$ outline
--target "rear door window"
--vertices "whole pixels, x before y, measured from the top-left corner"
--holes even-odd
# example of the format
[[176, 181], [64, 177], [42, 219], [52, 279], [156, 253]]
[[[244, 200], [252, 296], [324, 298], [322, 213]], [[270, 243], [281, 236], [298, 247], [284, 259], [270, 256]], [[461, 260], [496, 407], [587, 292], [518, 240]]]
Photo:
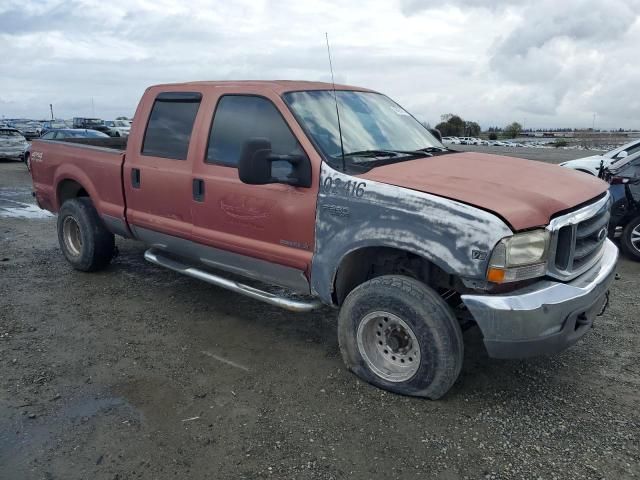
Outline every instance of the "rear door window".
[[201, 94], [192, 92], [168, 92], [157, 95], [148, 122], [143, 142], [142, 154], [152, 156], [170, 159], [183, 160], [187, 158], [189, 144], [195, 120], [201, 100]]
[[[271, 143], [273, 155], [298, 155], [303, 153], [301, 147], [280, 113], [270, 100], [263, 97], [247, 95], [225, 95], [220, 98], [215, 112], [207, 150], [206, 162], [233, 167], [237, 166], [244, 143], [251, 138], [267, 138]], [[286, 169], [289, 165], [274, 165], [274, 170]]]

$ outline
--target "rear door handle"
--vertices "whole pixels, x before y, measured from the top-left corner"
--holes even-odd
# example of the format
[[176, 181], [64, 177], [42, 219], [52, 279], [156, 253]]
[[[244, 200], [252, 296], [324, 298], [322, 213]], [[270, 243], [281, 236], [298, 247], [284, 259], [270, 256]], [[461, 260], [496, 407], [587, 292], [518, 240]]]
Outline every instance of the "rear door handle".
[[131, 173], [131, 179], [132, 187], [135, 188], [140, 188], [141, 178], [140, 174], [140, 170], [137, 168], [132, 168]]
[[201, 179], [193, 179], [192, 190], [193, 195], [193, 199], [198, 202], [203, 202], [205, 197], [205, 182]]

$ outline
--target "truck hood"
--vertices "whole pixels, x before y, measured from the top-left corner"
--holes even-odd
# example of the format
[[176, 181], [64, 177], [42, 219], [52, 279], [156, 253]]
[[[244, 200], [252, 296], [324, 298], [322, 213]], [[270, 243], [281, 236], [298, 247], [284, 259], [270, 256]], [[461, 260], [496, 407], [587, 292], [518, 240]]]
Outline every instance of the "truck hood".
[[573, 208], [598, 196], [607, 190], [608, 184], [598, 178], [576, 171], [541, 162], [510, 157], [471, 152], [450, 154], [401, 162], [375, 168], [360, 176], [367, 179], [445, 197], [489, 211], [501, 217], [516, 231], [547, 225], [555, 214]]

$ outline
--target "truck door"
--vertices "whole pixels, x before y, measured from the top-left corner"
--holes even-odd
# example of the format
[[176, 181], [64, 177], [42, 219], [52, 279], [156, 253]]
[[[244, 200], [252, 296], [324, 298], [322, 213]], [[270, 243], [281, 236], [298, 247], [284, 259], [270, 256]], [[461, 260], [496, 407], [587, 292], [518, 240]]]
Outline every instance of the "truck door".
[[[318, 189], [319, 158], [308, 142], [304, 148], [297, 138], [305, 138], [280, 98], [235, 93], [217, 94], [211, 103], [211, 111], [215, 109], [207, 124], [197, 131], [207, 133], [200, 143], [204, 146], [202, 157], [194, 161], [193, 233], [199, 242], [212, 247], [207, 263], [266, 281], [302, 291], [308, 291], [308, 283], [305, 276], [310, 266], [314, 246], [315, 212]], [[312, 164], [313, 179], [311, 188], [304, 188], [282, 184], [252, 185], [241, 183], [238, 174], [237, 165], [243, 144], [250, 138], [267, 138], [271, 143], [273, 153], [279, 155], [303, 154]], [[296, 138], [294, 129], [300, 132]]]
[[131, 133], [123, 173], [123, 178], [127, 207], [127, 218], [135, 236], [149, 244], [162, 246], [171, 242], [171, 237], [189, 238], [192, 228], [192, 157], [191, 138], [202, 96], [199, 92], [171, 92], [148, 93], [136, 113], [136, 131]]

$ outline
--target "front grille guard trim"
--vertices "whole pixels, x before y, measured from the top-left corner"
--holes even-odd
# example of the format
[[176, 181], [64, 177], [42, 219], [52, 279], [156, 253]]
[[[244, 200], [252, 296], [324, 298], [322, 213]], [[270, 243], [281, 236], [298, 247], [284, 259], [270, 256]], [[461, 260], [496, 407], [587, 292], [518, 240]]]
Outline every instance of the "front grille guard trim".
[[[576, 246], [577, 229], [581, 223], [601, 215], [608, 215], [612, 200], [608, 191], [604, 196], [593, 203], [574, 211], [552, 219], [550, 223], [546, 228], [550, 233], [550, 244], [549, 249], [547, 275], [562, 281], [567, 281], [577, 277], [586, 271], [599, 261], [602, 255], [604, 242], [603, 238], [599, 246], [586, 256], [593, 255], [587, 261], [581, 262], [577, 268], [574, 268], [574, 258]], [[567, 263], [565, 251], [562, 264], [567, 266], [562, 268], [557, 265], [557, 259], [559, 258], [558, 243], [560, 235], [560, 230], [564, 227], [569, 227], [571, 233], [570, 250]]]

